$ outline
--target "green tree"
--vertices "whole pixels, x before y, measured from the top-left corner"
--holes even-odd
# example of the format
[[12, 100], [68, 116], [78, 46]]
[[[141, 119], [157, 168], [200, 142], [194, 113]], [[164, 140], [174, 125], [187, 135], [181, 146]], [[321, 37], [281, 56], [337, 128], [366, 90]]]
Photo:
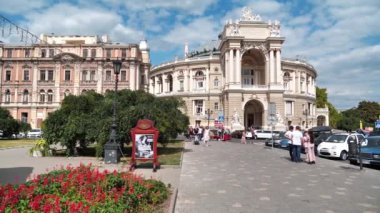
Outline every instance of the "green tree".
[[76, 144], [79, 143], [82, 147], [86, 147], [90, 143], [97, 142], [97, 156], [103, 156], [103, 145], [109, 140], [110, 128], [112, 123], [113, 107], [113, 100], [117, 94], [115, 107], [116, 108], [117, 140], [122, 143], [129, 143], [131, 140], [130, 130], [136, 125], [138, 120], [146, 118], [154, 121], [156, 127], [160, 132], [160, 138], [159, 142], [164, 144], [172, 138], [176, 138], [177, 134], [185, 131], [189, 123], [189, 118], [179, 110], [185, 104], [181, 100], [174, 98], [158, 98], [150, 94], [143, 91], [138, 91], [122, 90], [117, 93], [113, 91], [107, 93], [103, 96], [94, 92], [89, 92], [79, 96], [69, 96], [65, 98], [60, 109], [51, 114], [44, 122], [44, 136], [49, 144], [60, 142], [68, 148], [68, 155], [74, 154]]
[[3, 132], [3, 137], [9, 137], [13, 135], [11, 134], [15, 134], [19, 132], [20, 125], [18, 121], [13, 118], [8, 110], [4, 108], [0, 107], [0, 130], [4, 131]]
[[380, 104], [376, 102], [362, 101], [358, 104], [357, 110], [359, 111], [360, 117], [363, 123], [363, 127], [368, 126], [368, 127], [371, 126], [373, 127], [375, 122], [377, 121], [380, 115]]

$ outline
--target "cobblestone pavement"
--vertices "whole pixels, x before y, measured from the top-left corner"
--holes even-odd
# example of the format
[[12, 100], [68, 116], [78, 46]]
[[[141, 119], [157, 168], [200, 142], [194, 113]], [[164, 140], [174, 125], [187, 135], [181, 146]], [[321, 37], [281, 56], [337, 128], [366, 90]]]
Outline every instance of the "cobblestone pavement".
[[211, 146], [195, 145], [187, 141], [186, 148], [183, 158], [182, 168], [175, 209], [175, 213], [190, 213], [257, 212], [262, 213], [277, 212], [284, 213], [311, 212], [332, 213], [336, 212], [355, 213], [365, 213], [380, 212], [380, 171], [369, 169], [359, 170], [357, 166], [352, 166], [345, 162], [326, 159], [318, 159], [317, 164], [311, 165], [304, 163], [294, 163], [290, 161], [286, 150], [267, 148], [262, 143], [245, 144], [226, 142], [211, 142]]

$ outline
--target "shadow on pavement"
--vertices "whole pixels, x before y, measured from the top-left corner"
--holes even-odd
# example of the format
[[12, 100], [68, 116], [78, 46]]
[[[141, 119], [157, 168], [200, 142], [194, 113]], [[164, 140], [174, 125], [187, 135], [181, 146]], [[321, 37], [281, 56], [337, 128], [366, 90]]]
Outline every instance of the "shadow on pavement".
[[33, 171], [33, 167], [17, 167], [13, 168], [0, 168], [0, 184], [8, 184], [8, 183], [12, 184], [16, 184], [25, 183], [27, 179], [32, 172]]

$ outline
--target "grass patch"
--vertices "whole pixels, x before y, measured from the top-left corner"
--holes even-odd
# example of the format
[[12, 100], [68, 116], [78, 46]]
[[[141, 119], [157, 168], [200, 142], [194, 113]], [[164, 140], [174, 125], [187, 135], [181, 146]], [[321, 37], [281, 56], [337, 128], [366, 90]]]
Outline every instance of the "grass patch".
[[0, 142], [0, 148], [11, 148], [18, 147], [29, 146], [33, 146], [35, 143], [37, 139], [1, 139]]
[[[183, 141], [173, 140], [164, 147], [159, 143], [157, 148], [158, 150], [158, 159], [161, 165], [180, 165], [181, 157], [182, 152], [184, 148], [184, 143]], [[121, 162], [128, 163], [130, 162], [131, 156], [132, 148], [131, 144], [123, 146], [123, 151], [124, 157], [121, 158]], [[95, 151], [95, 146], [90, 146], [84, 149], [79, 148], [78, 151], [78, 155], [81, 156], [95, 156], [96, 150]], [[152, 162], [150, 161], [145, 162], [139, 161], [138, 160], [138, 165], [141, 167], [152, 167]], [[64, 152], [60, 154], [62, 155], [66, 154]]]

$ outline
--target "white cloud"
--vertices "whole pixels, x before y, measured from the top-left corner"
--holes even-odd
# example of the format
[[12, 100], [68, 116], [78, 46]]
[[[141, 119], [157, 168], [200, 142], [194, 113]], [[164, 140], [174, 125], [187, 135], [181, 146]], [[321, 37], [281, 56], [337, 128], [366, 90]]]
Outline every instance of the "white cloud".
[[21, 14], [28, 11], [36, 9], [39, 9], [47, 5], [48, 2], [45, 0], [33, 0], [33, 3], [30, 2], [30, 0], [0, 0], [0, 12], [2, 12], [8, 14]]
[[146, 0], [144, 1], [125, 1], [125, 7], [127, 10], [136, 11], [144, 11], [150, 9], [155, 9], [164, 8], [169, 9], [180, 10], [185, 13], [195, 15], [202, 15], [207, 8], [211, 5], [217, 2], [215, 1], [217, 0]]
[[160, 41], [161, 40], [166, 44], [171, 44], [173, 49], [173, 45], [182, 48], [187, 41], [190, 47], [194, 48], [204, 43], [207, 43], [208, 41], [217, 39], [218, 32], [220, 29], [210, 17], [204, 17], [202, 18], [196, 19], [188, 24], [182, 24], [180, 23], [173, 27], [172, 30], [165, 35], [161, 37]]
[[144, 32], [123, 26], [122, 19], [118, 14], [108, 10], [96, 7], [80, 8], [76, 6], [68, 4], [57, 4], [42, 12], [34, 13], [30, 13], [26, 15], [27, 22], [29, 22], [30, 30], [36, 34], [45, 33], [53, 33], [61, 35], [95, 35], [110, 34], [112, 35], [111, 39], [114, 41], [125, 42], [137, 42], [143, 37], [143, 33]]

